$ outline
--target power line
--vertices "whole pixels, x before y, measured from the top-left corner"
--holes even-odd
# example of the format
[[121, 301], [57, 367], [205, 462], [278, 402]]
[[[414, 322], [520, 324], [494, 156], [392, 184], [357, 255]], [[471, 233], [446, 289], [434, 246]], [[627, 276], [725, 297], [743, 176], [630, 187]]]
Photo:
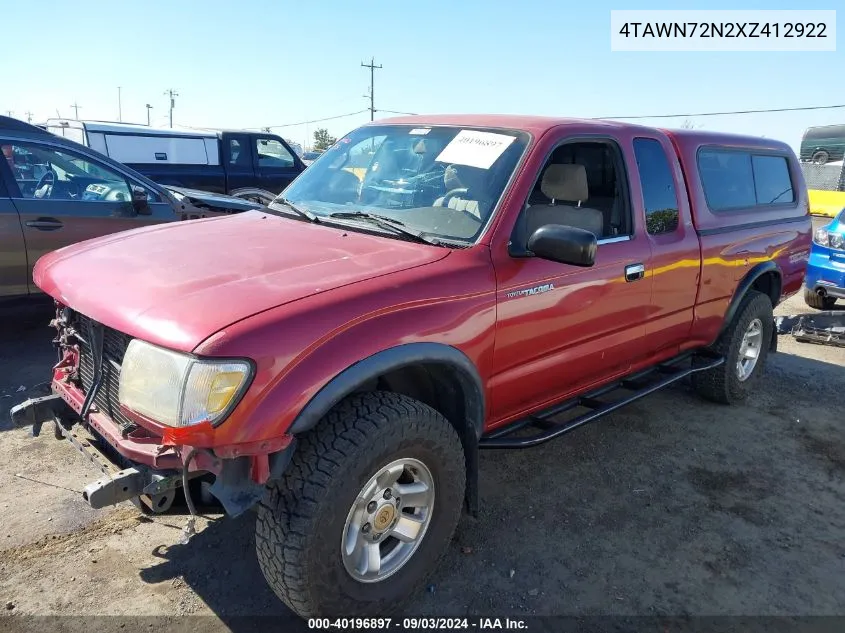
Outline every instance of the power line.
[[275, 128], [279, 128], [296, 126], [309, 124], [332, 120], [348, 117], [367, 112], [367, 109], [354, 112], [328, 117], [294, 123], [290, 123], [278, 125], [268, 126], [266, 127]]
[[369, 93], [370, 103], [370, 107], [371, 121], [375, 120], [374, 119], [374, 115], [376, 111], [374, 105], [374, 69], [381, 69], [383, 65], [375, 65], [373, 56], [369, 64], [361, 63], [362, 67], [370, 68], [371, 74], [371, 80]]
[[595, 119], [612, 119], [623, 120], [646, 119], [674, 118], [731, 115], [762, 113], [820, 110], [845, 108], [845, 104], [840, 105], [815, 106], [784, 108], [777, 108], [753, 110], [746, 110], [719, 112], [691, 113], [681, 114], [641, 115], [633, 116], [614, 116], [592, 117]]
[[[282, 125], [265, 126], [268, 128], [279, 128], [305, 125], [343, 118], [360, 114], [367, 112], [370, 109], [365, 109], [345, 114], [294, 123], [280, 124]], [[415, 116], [419, 113], [394, 111], [390, 110], [378, 110], [378, 111], [392, 114], [411, 115]], [[246, 128], [249, 129], [263, 130], [267, 128]]]
[[[591, 117], [595, 119], [608, 119], [627, 120], [659, 118], [670, 118], [733, 115], [760, 113], [821, 110], [845, 108], [845, 104], [839, 105], [815, 106], [784, 108], [777, 108], [698, 113], [690, 113], [647, 115], [625, 116], [613, 116]], [[357, 115], [369, 111], [366, 109], [355, 112], [301, 122], [270, 126], [274, 128], [288, 127], [321, 122]], [[416, 116], [420, 113], [381, 109], [377, 112], [400, 115]]]

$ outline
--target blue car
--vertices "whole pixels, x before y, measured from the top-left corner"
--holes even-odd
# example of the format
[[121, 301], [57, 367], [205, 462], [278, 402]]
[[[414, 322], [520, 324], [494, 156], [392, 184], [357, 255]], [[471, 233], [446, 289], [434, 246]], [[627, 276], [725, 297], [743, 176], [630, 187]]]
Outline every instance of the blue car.
[[811, 307], [823, 310], [831, 310], [838, 299], [845, 299], [845, 208], [829, 224], [815, 231], [808, 265], [805, 276], [805, 302]]

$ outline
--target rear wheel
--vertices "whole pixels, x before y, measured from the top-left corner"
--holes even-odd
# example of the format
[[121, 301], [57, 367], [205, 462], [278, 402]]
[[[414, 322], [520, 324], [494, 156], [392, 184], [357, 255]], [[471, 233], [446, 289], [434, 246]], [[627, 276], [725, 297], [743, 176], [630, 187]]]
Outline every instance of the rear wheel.
[[447, 549], [461, 513], [465, 484], [465, 460], [459, 437], [449, 422], [435, 410], [402, 394], [374, 392], [350, 397], [336, 407], [313, 430], [302, 436], [297, 452], [283, 479], [272, 486], [267, 499], [259, 506], [255, 542], [261, 569], [274, 592], [300, 617], [387, 614], [399, 608], [427, 579]]
[[750, 291], [743, 300], [733, 321], [722, 334], [713, 347], [713, 351], [725, 357], [725, 363], [718, 367], [693, 374], [692, 379], [694, 387], [699, 394], [708, 399], [720, 403], [731, 404], [745, 400], [762, 372], [774, 330], [773, 310], [770, 298], [765, 294], [755, 291]]
[[805, 302], [809, 307], [820, 310], [832, 310], [836, 303], [836, 298], [828, 297], [823, 297], [810, 289], [805, 287], [804, 292], [804, 298]]
[[813, 154], [811, 159], [814, 164], [823, 165], [828, 162], [830, 157], [828, 152], [823, 150], [818, 150]]

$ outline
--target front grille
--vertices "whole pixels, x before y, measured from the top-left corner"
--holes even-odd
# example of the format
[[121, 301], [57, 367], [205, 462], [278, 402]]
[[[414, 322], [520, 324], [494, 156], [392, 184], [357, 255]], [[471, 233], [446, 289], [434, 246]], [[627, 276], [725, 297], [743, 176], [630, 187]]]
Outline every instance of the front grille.
[[[120, 426], [125, 435], [137, 426], [120, 411], [118, 398], [120, 370], [125, 352], [133, 337], [103, 325], [103, 373], [101, 386], [94, 399], [94, 403], [101, 412], [107, 415]], [[76, 312], [72, 321], [72, 327], [78, 334], [80, 341], [80, 354], [79, 375], [83, 392], [87, 395], [94, 383], [94, 357], [91, 345], [90, 327], [91, 319]]]

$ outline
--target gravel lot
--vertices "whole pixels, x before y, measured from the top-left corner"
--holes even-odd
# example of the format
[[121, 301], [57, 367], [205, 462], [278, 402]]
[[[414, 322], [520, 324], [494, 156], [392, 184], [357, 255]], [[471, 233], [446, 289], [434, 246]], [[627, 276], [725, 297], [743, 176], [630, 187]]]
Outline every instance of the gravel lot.
[[[481, 463], [481, 516], [463, 518], [446, 560], [428, 588], [411, 606], [416, 614], [729, 615], [845, 615], [845, 433], [840, 399], [845, 381], [845, 349], [803, 344], [781, 336], [780, 352], [771, 358], [759, 392], [744, 406], [730, 408], [704, 403], [683, 386], [667, 390], [555, 442], [528, 451], [484, 452]], [[199, 533], [188, 546], [179, 544], [184, 517], [168, 516], [142, 520], [132, 505], [94, 512], [81, 500], [81, 487], [98, 476], [67, 443], [54, 441], [50, 431], [33, 441], [26, 431], [11, 429], [5, 410], [25, 396], [15, 390], [44, 381], [53, 357], [49, 331], [41, 324], [24, 327], [4, 322], [0, 336], [0, 604], [7, 614], [213, 615], [223, 627], [241, 615], [275, 615], [282, 624], [292, 617], [265, 585], [254, 556], [253, 518], [201, 521]], [[779, 307], [778, 315], [808, 312], [799, 296]]]

